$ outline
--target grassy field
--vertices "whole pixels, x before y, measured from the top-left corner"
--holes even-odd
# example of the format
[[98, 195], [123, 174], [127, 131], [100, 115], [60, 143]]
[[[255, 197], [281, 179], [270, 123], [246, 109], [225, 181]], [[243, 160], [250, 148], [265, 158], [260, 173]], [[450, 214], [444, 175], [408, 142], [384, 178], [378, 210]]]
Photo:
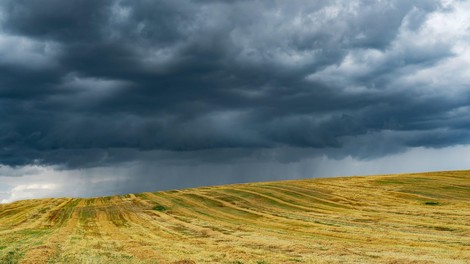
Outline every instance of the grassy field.
[[87, 199], [75, 199], [69, 198], [30, 200], [0, 205], [0, 263], [229, 263], [466, 263], [470, 263], [470, 170], [414, 174], [301, 180], [231, 185]]

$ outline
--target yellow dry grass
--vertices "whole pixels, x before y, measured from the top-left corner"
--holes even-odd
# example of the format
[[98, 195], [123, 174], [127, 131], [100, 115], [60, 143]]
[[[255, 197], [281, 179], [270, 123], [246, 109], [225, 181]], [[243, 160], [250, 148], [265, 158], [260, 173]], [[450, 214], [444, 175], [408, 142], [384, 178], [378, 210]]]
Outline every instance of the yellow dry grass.
[[470, 263], [470, 171], [455, 171], [413, 174], [300, 180], [231, 185], [87, 199], [60, 198], [20, 201], [0, 206], [0, 263], [262, 263]]

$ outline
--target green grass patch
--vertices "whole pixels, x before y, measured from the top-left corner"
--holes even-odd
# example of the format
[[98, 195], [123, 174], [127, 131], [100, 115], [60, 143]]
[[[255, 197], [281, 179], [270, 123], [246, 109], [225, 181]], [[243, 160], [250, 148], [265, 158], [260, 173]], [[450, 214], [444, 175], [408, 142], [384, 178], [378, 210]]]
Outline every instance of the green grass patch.
[[0, 260], [0, 263], [5, 264], [15, 264], [19, 263], [19, 261], [23, 256], [25, 254], [17, 250], [13, 250], [15, 251], [10, 251], [5, 254]]
[[49, 230], [43, 229], [26, 229], [24, 230], [20, 230], [16, 232], [24, 236], [29, 236], [36, 237], [44, 235], [50, 232]]
[[89, 206], [81, 208], [80, 209], [80, 217], [79, 219], [81, 223], [87, 223], [94, 220], [96, 217], [96, 212], [93, 206]]
[[376, 180], [375, 183], [380, 184], [390, 184], [401, 185], [406, 184], [408, 183], [403, 181], [392, 179], [385, 179], [381, 180]]
[[435, 206], [440, 205], [440, 203], [439, 202], [431, 201], [427, 201], [423, 203], [426, 205], [428, 205]]
[[156, 206], [152, 209], [158, 211], [162, 212], [167, 210], [167, 208], [165, 208], [165, 207], [161, 205], [158, 205]]

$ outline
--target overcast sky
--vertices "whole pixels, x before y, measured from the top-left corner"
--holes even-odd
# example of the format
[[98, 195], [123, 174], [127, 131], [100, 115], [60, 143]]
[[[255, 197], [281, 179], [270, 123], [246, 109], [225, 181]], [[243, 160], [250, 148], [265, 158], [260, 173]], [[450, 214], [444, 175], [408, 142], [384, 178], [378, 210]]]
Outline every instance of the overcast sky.
[[169, 1], [93, 0], [2, 0], [0, 8], [0, 203], [29, 198], [56, 196], [94, 196], [240, 182], [349, 175], [459, 169], [468, 169], [470, 159], [470, 1], [410, 1], [406, 0], [320, 1], [173, 0]]

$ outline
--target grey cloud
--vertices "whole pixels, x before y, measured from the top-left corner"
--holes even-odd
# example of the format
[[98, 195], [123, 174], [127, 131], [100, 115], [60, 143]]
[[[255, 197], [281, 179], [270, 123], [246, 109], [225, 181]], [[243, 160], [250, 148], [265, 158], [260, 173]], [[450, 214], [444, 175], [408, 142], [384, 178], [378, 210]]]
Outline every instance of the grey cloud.
[[[72, 168], [89, 167], [149, 158], [162, 160], [167, 155], [177, 160], [227, 161], [247, 155], [253, 158], [257, 153], [280, 152], [285, 148], [297, 148], [295, 158], [325, 154], [338, 158], [350, 155], [361, 158], [382, 156], [410, 146], [447, 146], [467, 142], [466, 124], [455, 110], [467, 105], [468, 93], [460, 91], [457, 98], [426, 94], [427, 84], [416, 85], [404, 82], [403, 78], [422, 69], [431, 68], [445, 60], [457, 56], [451, 44], [433, 39], [419, 43], [407, 43], [404, 34], [420, 35], [431, 13], [453, 12], [436, 1], [351, 1], [346, 4], [341, 1], [269, 1], [263, 2], [241, 1], [68, 1], [4, 1], [0, 4], [1, 16], [0, 39], [9, 38], [12, 46], [26, 40], [33, 44], [23, 52], [13, 52], [9, 59], [0, 58], [0, 163], [8, 165], [44, 164], [61, 165]], [[397, 132], [411, 131], [418, 136], [405, 136], [382, 141], [391, 143], [378, 151], [349, 148], [357, 142], [368, 144], [368, 137], [390, 130]], [[25, 61], [27, 56], [48, 66], [30, 68]], [[436, 129], [445, 126], [451, 133], [434, 136]], [[54, 51], [47, 52], [46, 45], [53, 45]], [[452, 120], [442, 119], [453, 112]], [[453, 140], [443, 139], [452, 134]], [[1, 43], [0, 52], [5, 52]]]

